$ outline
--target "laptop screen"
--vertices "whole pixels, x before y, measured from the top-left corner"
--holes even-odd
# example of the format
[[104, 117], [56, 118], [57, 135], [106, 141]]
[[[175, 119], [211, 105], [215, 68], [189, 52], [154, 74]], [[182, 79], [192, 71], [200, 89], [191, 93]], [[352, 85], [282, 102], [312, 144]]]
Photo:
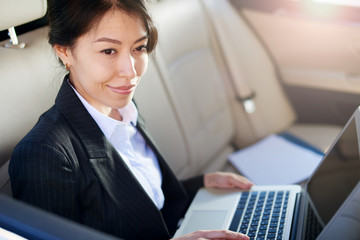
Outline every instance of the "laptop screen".
[[360, 110], [356, 110], [355, 114], [352, 117], [341, 133], [337, 140], [327, 154], [319, 167], [308, 182], [308, 193], [315, 209], [323, 223], [327, 224], [349, 195], [360, 179], [360, 164], [358, 138], [356, 122]]

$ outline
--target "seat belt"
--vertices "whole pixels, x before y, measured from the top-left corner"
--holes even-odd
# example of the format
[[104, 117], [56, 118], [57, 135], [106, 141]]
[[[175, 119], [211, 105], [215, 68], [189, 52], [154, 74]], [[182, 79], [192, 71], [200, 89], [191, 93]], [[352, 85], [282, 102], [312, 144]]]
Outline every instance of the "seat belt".
[[[255, 91], [246, 81], [240, 66], [237, 65], [237, 61], [233, 61], [230, 59], [237, 59], [237, 51], [232, 51], [231, 46], [235, 48], [241, 43], [236, 42], [237, 36], [232, 36], [235, 29], [231, 29], [231, 26], [234, 26], [239, 17], [227, 0], [201, 0], [201, 2], [207, 15], [208, 20], [213, 29], [215, 37], [219, 45], [222, 52], [222, 59], [226, 62], [235, 92], [237, 101], [241, 103], [245, 111], [250, 124], [257, 138], [259, 139], [267, 135], [268, 131], [261, 117], [256, 110], [256, 105], [254, 101], [256, 95]], [[226, 38], [227, 36], [231, 36], [230, 38]], [[222, 46], [228, 46], [226, 47], [221, 47]]]

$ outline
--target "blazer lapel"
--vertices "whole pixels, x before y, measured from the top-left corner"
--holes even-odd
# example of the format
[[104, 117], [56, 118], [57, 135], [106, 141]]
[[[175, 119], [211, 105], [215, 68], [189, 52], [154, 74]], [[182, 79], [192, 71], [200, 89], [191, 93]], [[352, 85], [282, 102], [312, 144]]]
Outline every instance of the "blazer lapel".
[[188, 203], [188, 198], [187, 194], [185, 190], [165, 161], [151, 137], [151, 135], [147, 133], [145, 122], [141, 115], [139, 113], [138, 119], [137, 128], [144, 138], [147, 143], [152, 149], [157, 156], [162, 173], [163, 180], [162, 184], [162, 188], [165, 198], [165, 203], [163, 208], [161, 211], [164, 219], [167, 225], [168, 229], [171, 234], [174, 234], [177, 228], [178, 221], [183, 215], [186, 209], [185, 208]]
[[88, 160], [91, 167], [105, 190], [114, 203], [122, 209], [121, 214], [127, 215], [129, 222], [135, 223], [124, 231], [135, 233], [141, 229], [149, 234], [149, 236], [161, 236], [165, 238], [169, 235], [160, 211], [156, 207], [155, 205], [124, 162], [114, 147], [109, 143], [99, 127], [85, 108], [65, 78], [55, 102], [55, 104], [67, 120], [79, 137], [88, 154]]

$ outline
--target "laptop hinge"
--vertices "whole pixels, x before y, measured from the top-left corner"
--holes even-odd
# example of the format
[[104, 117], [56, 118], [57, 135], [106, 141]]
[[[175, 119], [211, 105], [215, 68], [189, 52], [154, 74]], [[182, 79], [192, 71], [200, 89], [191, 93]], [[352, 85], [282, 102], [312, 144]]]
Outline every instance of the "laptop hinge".
[[301, 197], [301, 193], [297, 193], [297, 195], [295, 201], [295, 205], [293, 218], [292, 225], [290, 232], [290, 240], [295, 240], [297, 235], [298, 227], [299, 217], [300, 209]]

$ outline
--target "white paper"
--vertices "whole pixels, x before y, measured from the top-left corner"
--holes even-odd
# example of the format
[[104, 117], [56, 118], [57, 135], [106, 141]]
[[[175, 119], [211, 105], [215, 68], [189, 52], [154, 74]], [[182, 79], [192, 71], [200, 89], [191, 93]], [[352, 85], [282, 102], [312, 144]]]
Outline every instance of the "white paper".
[[294, 184], [299, 183], [307, 179], [312, 173], [323, 157], [323, 156], [303, 147], [291, 142], [280, 136], [276, 135], [271, 135], [248, 147], [231, 154], [228, 157], [229, 161], [238, 169], [241, 174], [245, 176], [258, 185], [273, 185]]

